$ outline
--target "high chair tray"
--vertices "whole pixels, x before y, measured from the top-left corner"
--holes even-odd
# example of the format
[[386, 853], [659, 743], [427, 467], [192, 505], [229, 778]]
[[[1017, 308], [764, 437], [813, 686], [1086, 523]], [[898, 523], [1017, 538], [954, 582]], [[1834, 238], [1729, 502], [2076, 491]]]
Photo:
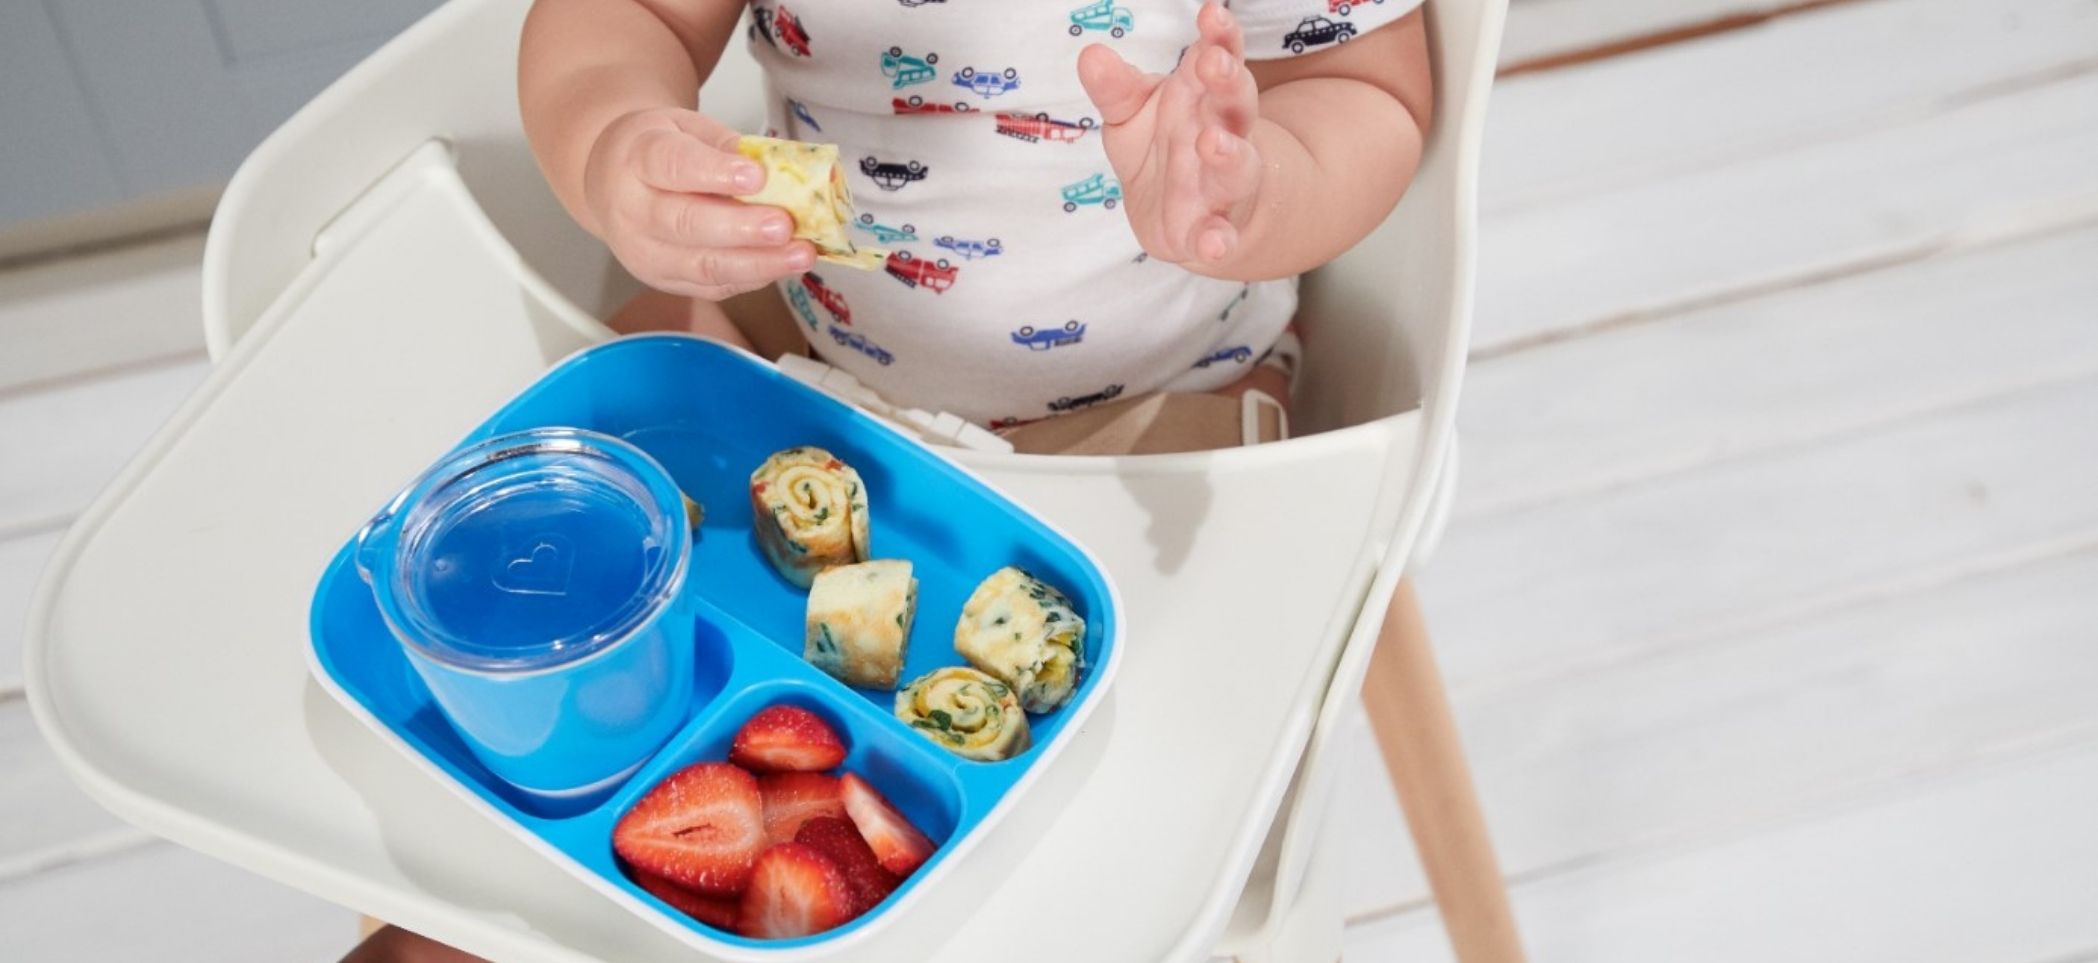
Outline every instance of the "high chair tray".
[[[344, 541], [393, 491], [562, 360], [610, 335], [536, 275], [483, 213], [439, 145], [405, 159], [324, 230], [306, 261], [192, 397], [76, 523], [50, 561], [25, 632], [29, 702], [56, 757], [99, 804], [174, 841], [503, 963], [689, 963], [720, 958], [644, 921], [461, 798], [343, 709], [310, 674], [305, 653], [313, 588]], [[1127, 459], [951, 456], [1087, 548], [1119, 589], [1127, 646], [1114, 681], [1084, 724], [1062, 726], [1063, 750], [964, 859], [948, 859], [945, 877], [847, 955], [855, 963], [1019, 963], [1206, 960], [1220, 940], [1294, 774], [1341, 645], [1350, 635], [1392, 531], [1379, 505], [1397, 505], [1423, 445], [1422, 419], [1410, 413], [1280, 444], [1229, 452]]]
[[[977, 478], [854, 409], [800, 384], [744, 352], [689, 337], [652, 335], [591, 348], [559, 365], [468, 435], [460, 447], [508, 432], [541, 427], [585, 428], [625, 439], [651, 455], [706, 512], [692, 545], [685, 591], [696, 598], [698, 667], [693, 712], [683, 727], [615, 791], [578, 811], [520, 794], [482, 767], [447, 722], [389, 632], [356, 563], [355, 538], [331, 562], [314, 595], [310, 639], [313, 672], [330, 693], [387, 740], [508, 830], [599, 891], [688, 943], [727, 959], [782, 960], [843, 951], [908, 908], [986, 835], [1101, 701], [1120, 661], [1120, 611], [1112, 584], [1084, 550]], [[952, 646], [954, 622], [979, 580], [1015, 563], [1065, 591], [1086, 623], [1083, 675], [1069, 703], [1029, 719], [1034, 745], [1007, 761], [981, 762], [953, 756], [893, 716], [894, 692], [849, 688], [802, 660], [806, 593], [776, 573], [755, 542], [749, 472], [776, 450], [803, 445], [825, 448], [856, 469], [865, 482], [874, 557], [909, 559], [918, 582], [918, 608], [900, 681], [963, 662]], [[613, 826], [641, 795], [672, 773], [693, 762], [724, 760], [736, 729], [759, 708], [782, 701], [811, 708], [838, 728], [850, 750], [842, 770], [861, 774], [939, 845], [932, 857], [881, 905], [842, 927], [796, 940], [753, 940], [704, 925], [647, 894], [621, 871], [611, 848]]]

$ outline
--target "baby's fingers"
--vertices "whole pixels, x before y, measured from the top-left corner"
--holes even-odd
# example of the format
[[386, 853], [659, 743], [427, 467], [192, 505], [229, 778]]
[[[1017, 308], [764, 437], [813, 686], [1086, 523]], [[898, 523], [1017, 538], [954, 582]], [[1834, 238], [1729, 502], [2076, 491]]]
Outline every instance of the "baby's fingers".
[[1261, 174], [1261, 165], [1257, 150], [1251, 142], [1220, 127], [1207, 127], [1197, 138], [1196, 149], [1202, 164], [1201, 188], [1204, 202], [1213, 209], [1229, 210], [1256, 194]]
[[1197, 22], [1202, 40], [1221, 46], [1234, 57], [1243, 56], [1243, 34], [1238, 21], [1230, 12], [1214, 1], [1209, 0], [1198, 14]]
[[1111, 127], [1126, 123], [1140, 111], [1164, 77], [1144, 74], [1105, 45], [1093, 44], [1082, 51], [1079, 60], [1079, 75], [1083, 88], [1101, 113], [1103, 123]]
[[730, 195], [753, 193], [763, 185], [766, 173], [755, 162], [702, 140], [686, 131], [659, 128], [642, 133], [634, 146], [634, 162], [637, 176], [649, 186], [665, 191]]
[[1259, 100], [1258, 84], [1241, 58], [1220, 46], [1210, 46], [1204, 49], [1196, 66], [1197, 75], [1202, 83], [1210, 116], [1234, 133], [1242, 134], [1248, 131], [1258, 114]]
[[791, 217], [777, 207], [748, 204], [726, 198], [665, 191], [657, 191], [650, 204], [648, 231], [654, 237], [667, 243], [689, 247], [766, 247], [786, 244], [794, 227]]
[[686, 254], [676, 277], [703, 291], [713, 289], [721, 292], [717, 296], [751, 290], [812, 268], [815, 260], [813, 247], [805, 241], [796, 241], [789, 244], [762, 248], [703, 248]]

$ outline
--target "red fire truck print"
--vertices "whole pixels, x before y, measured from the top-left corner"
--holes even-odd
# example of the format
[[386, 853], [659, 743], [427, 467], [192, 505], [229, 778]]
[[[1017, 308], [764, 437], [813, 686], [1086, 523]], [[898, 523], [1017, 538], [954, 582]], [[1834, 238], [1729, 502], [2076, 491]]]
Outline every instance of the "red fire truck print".
[[913, 95], [907, 98], [899, 97], [892, 97], [892, 110], [895, 115], [928, 114], [956, 114], [972, 112], [975, 108], [967, 102], [943, 103], [929, 103], [921, 95]]
[[908, 251], [891, 252], [884, 266], [886, 272], [909, 287], [925, 289], [940, 294], [953, 286], [959, 269], [951, 265], [944, 258], [931, 262], [914, 257]]
[[772, 34], [778, 45], [783, 46], [797, 56], [804, 57], [811, 56], [809, 38], [798, 17], [790, 12], [789, 8], [783, 3], [775, 7], [772, 28]]
[[1095, 126], [1095, 119], [1083, 116], [1075, 122], [1052, 118], [1046, 113], [1028, 114], [1002, 111], [995, 116], [997, 133], [1029, 142], [1049, 141], [1074, 144]]
[[851, 312], [847, 303], [841, 294], [826, 285], [820, 275], [810, 272], [801, 277], [801, 283], [811, 297], [825, 308], [840, 325], [851, 325]]

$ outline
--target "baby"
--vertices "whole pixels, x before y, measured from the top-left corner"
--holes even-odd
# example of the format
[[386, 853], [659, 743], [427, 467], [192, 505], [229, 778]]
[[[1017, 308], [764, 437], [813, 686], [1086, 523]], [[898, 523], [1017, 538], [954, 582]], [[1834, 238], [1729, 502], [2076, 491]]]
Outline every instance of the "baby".
[[[1399, 200], [1419, 161], [1431, 90], [1419, 0], [1237, 0], [1233, 9], [1186, 0], [537, 0], [524, 29], [519, 82], [525, 128], [547, 179], [570, 213], [654, 292], [626, 308], [615, 327], [679, 328], [749, 346], [717, 302], [775, 284], [817, 352], [896, 404], [950, 412], [1001, 429], [1158, 392], [1288, 395], [1296, 276], [1337, 256], [1372, 230]], [[822, 264], [782, 210], [733, 200], [760, 187], [765, 171], [734, 151], [738, 133], [691, 107], [747, 5], [752, 16], [747, 43], [766, 74], [771, 134], [839, 145], [857, 207], [856, 242], [892, 251], [879, 271]]]

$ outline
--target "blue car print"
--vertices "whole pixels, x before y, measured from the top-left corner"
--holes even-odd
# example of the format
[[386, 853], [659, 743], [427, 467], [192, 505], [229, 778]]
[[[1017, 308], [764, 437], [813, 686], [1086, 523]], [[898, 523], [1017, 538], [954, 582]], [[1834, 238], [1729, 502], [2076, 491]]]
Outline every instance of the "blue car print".
[[922, 59], [903, 55], [901, 48], [892, 46], [882, 53], [880, 64], [883, 75], [891, 80], [892, 89], [901, 89], [905, 87], [934, 80], [938, 73], [932, 68], [938, 61], [938, 54], [930, 52]]
[[1008, 67], [1001, 72], [981, 71], [964, 67], [951, 78], [954, 85], [968, 89], [986, 98], [1017, 89], [1020, 85], [1016, 69]]
[[1206, 368], [1214, 364], [1228, 362], [1245, 363], [1251, 359], [1252, 353], [1249, 346], [1236, 346], [1223, 348], [1195, 363], [1194, 368]]
[[893, 243], [917, 241], [914, 225], [907, 223], [899, 228], [877, 223], [871, 214], [861, 213], [854, 224], [858, 229], [873, 235], [877, 243], [888, 244]]
[[851, 348], [885, 366], [890, 365], [894, 359], [891, 353], [854, 332], [833, 325], [828, 328], [828, 332], [839, 345]]
[[1024, 325], [1010, 335], [1013, 342], [1036, 351], [1046, 351], [1057, 347], [1081, 342], [1087, 326], [1079, 321], [1071, 320], [1059, 328], [1038, 329]]
[[788, 98], [786, 104], [793, 117], [804, 123], [812, 130], [821, 132], [821, 128], [804, 103], [796, 99]]
[[951, 236], [942, 236], [935, 239], [933, 243], [938, 247], [947, 249], [961, 255], [968, 260], [999, 255], [1002, 251], [1001, 242], [995, 237], [983, 241], [967, 240], [958, 240]]

